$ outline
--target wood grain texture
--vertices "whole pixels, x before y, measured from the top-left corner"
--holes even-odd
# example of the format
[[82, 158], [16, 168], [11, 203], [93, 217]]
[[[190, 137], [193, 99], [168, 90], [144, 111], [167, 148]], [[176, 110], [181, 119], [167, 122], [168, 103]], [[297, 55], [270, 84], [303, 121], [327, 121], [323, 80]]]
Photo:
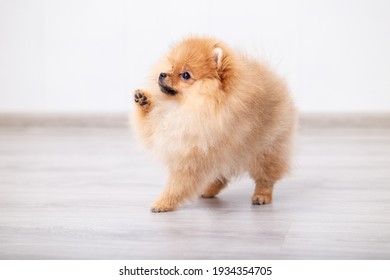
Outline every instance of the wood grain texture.
[[[303, 121], [298, 136], [293, 174], [276, 185], [273, 204], [264, 206], [250, 205], [254, 184], [246, 175], [234, 181], [215, 199], [200, 199], [184, 205], [174, 212], [154, 214], [149, 211], [149, 206], [162, 190], [166, 177], [164, 167], [158, 165], [144, 149], [136, 144], [129, 129], [125, 125], [125, 117], [105, 117], [104, 126], [94, 125], [80, 117], [80, 126], [74, 117], [72, 122], [50, 121], [46, 126], [30, 120], [26, 125], [14, 119], [0, 121], [0, 259], [390, 259], [390, 136], [389, 115], [369, 121], [365, 115], [361, 123], [356, 115], [353, 122], [326, 121], [319, 117]], [[118, 122], [122, 125], [107, 125]]]

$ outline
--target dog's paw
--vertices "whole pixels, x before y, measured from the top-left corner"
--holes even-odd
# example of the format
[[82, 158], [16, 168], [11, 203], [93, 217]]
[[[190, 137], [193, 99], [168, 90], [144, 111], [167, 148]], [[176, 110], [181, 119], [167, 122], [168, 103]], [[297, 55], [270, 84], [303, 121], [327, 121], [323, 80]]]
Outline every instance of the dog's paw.
[[169, 212], [175, 210], [175, 207], [171, 204], [166, 203], [162, 201], [157, 201], [152, 205], [151, 210], [154, 213]]
[[271, 203], [272, 199], [272, 194], [254, 194], [252, 197], [252, 204], [255, 205], [260, 205], [267, 204]]
[[145, 108], [149, 107], [150, 103], [145, 93], [140, 90], [136, 90], [134, 94], [134, 98], [135, 102], [139, 104], [140, 106]]
[[174, 208], [172, 207], [160, 205], [153, 205], [151, 209], [151, 212], [156, 213], [169, 212], [174, 210]]

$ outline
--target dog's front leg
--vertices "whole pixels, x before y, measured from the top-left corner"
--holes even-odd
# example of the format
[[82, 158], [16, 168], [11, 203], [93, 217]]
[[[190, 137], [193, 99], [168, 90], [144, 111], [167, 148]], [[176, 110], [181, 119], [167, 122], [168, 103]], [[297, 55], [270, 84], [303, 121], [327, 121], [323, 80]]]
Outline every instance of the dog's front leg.
[[154, 212], [166, 212], [175, 210], [183, 201], [193, 198], [195, 195], [199, 193], [204, 182], [201, 175], [200, 177], [196, 172], [190, 171], [175, 170], [170, 172], [169, 178], [166, 186], [163, 192], [160, 196], [155, 202], [152, 206], [151, 211]]

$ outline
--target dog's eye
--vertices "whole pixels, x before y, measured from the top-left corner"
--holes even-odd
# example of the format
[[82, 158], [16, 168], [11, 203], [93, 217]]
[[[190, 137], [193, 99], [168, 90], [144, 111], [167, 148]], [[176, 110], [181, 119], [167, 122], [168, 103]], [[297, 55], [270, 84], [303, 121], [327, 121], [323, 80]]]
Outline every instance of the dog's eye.
[[191, 78], [191, 75], [187, 72], [183, 72], [181, 75], [184, 80], [187, 80]]

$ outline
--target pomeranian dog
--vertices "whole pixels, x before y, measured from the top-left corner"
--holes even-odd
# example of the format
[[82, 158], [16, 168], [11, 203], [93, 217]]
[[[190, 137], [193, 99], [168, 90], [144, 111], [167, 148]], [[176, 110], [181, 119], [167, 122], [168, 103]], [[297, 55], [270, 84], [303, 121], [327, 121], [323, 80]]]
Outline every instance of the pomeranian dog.
[[133, 127], [143, 143], [165, 162], [169, 171], [168, 181], [163, 192], [151, 207], [152, 212], [164, 212], [174, 210], [184, 201], [199, 195], [204, 198], [214, 198], [228, 183], [231, 178], [247, 171], [254, 180], [256, 185], [251, 203], [260, 205], [271, 203], [274, 184], [289, 171], [290, 155], [297, 114], [285, 83], [265, 65], [240, 53], [235, 52], [223, 43], [215, 39], [206, 37], [189, 37], [180, 42], [172, 48], [168, 55], [159, 62], [153, 74], [153, 81], [146, 90], [136, 90], [134, 94], [136, 105]]

